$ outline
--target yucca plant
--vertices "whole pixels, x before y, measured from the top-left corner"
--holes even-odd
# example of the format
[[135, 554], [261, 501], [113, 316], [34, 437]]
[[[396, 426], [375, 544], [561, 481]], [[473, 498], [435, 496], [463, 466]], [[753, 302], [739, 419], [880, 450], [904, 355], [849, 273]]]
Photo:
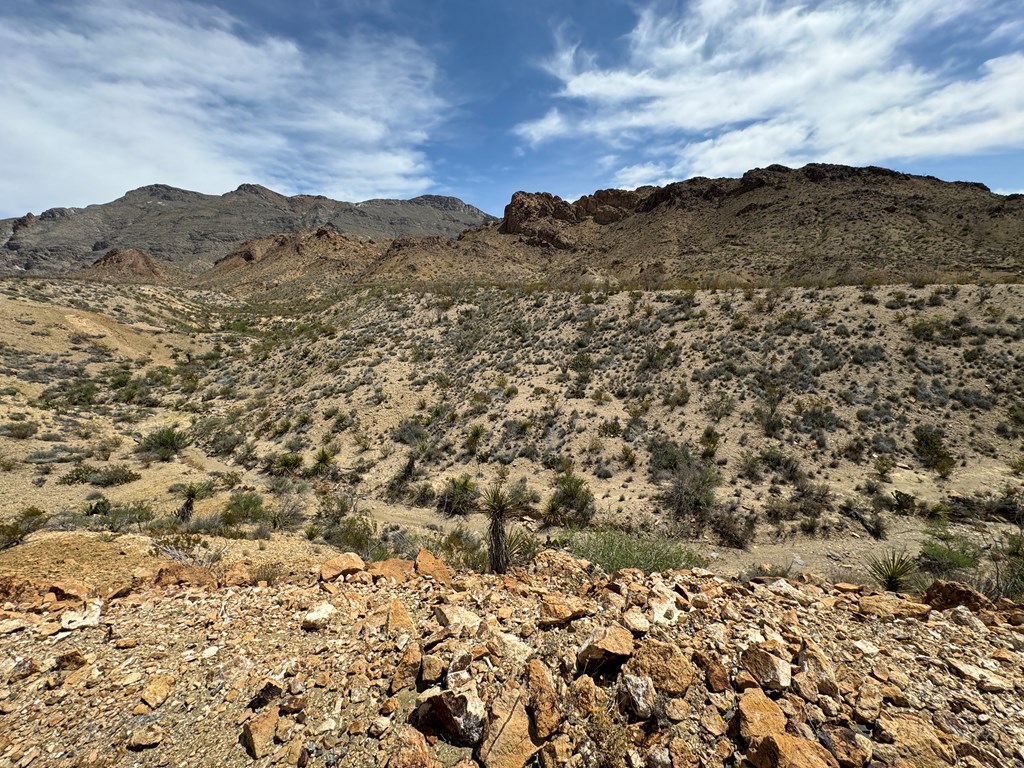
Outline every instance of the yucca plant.
[[909, 581], [917, 572], [918, 568], [915, 558], [905, 551], [890, 550], [879, 556], [870, 556], [867, 561], [868, 571], [877, 584], [887, 591], [894, 592], [900, 592], [904, 590]]
[[184, 501], [177, 514], [179, 522], [186, 523], [190, 521], [193, 515], [195, 502], [213, 496], [215, 492], [215, 488], [213, 482], [209, 480], [194, 482], [174, 486], [170, 489]]

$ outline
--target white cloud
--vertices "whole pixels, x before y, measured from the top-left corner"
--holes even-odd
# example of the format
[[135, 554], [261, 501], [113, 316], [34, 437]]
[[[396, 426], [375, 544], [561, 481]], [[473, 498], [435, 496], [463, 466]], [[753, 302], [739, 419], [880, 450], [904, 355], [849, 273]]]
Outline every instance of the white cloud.
[[0, 176], [0, 210], [10, 216], [55, 205], [77, 205], [111, 199], [134, 187], [158, 182], [210, 192], [224, 192], [243, 182], [259, 182], [285, 193], [311, 191], [350, 200], [418, 194], [431, 186], [430, 169], [421, 147], [444, 114], [445, 101], [437, 94], [435, 66], [427, 52], [409, 39], [356, 31], [316, 50], [304, 49], [291, 40], [260, 33], [221, 11], [184, 0], [154, 4], [133, 0], [96, 0], [67, 6], [65, 12], [34, 15], [3, 9], [0, 19], [0, 101], [5, 105], [0, 131], [5, 170]]
[[[762, 164], [828, 161], [858, 164], [1024, 147], [1024, 54], [1005, 45], [1019, 39], [1021, 25], [1010, 5], [996, 0], [881, 0], [870, 3], [836, 0], [805, 3], [794, 0], [696, 0], [685, 7], [655, 3], [639, 9], [636, 25], [628, 36], [625, 64], [604, 68], [578, 44], [556, 39], [557, 49], [546, 69], [561, 81], [557, 105], [544, 118], [518, 126], [517, 133], [532, 144], [588, 136], [616, 149], [625, 164], [618, 172], [617, 181], [628, 186], [690, 176], [735, 174]], [[956, 41], [946, 49], [928, 46], [953, 30]]]

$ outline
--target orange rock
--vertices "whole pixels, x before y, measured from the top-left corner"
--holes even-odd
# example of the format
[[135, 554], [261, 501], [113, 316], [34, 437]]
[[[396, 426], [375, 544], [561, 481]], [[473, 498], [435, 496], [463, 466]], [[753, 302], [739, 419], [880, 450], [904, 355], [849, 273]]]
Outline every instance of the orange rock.
[[757, 768], [840, 768], [834, 756], [818, 743], [781, 733], [777, 733], [768, 736], [758, 742], [752, 750], [748, 752], [747, 759]]
[[365, 570], [375, 580], [379, 578], [387, 579], [399, 584], [408, 581], [415, 574], [415, 565], [412, 560], [394, 558], [386, 560], [368, 563]]
[[690, 659], [674, 644], [652, 640], [648, 640], [640, 644], [639, 648], [624, 668], [627, 673], [640, 676], [647, 676], [651, 678], [657, 690], [670, 696], [684, 696], [697, 675], [697, 671]]
[[544, 663], [539, 659], [533, 658], [527, 664], [526, 671], [529, 696], [529, 703], [535, 725], [536, 734], [539, 739], [547, 739], [552, 735], [561, 723], [562, 715], [558, 705], [558, 699], [550, 672]]
[[780, 707], [775, 702], [768, 698], [760, 688], [750, 688], [739, 697], [738, 710], [740, 721], [740, 735], [749, 744], [753, 744], [773, 734], [784, 733], [786, 725], [786, 718]]
[[253, 759], [259, 759], [270, 754], [273, 746], [279, 718], [279, 713], [277, 707], [272, 707], [248, 721], [243, 728], [241, 742]]
[[899, 618], [912, 618], [921, 620], [925, 619], [932, 610], [931, 606], [896, 597], [883, 594], [861, 596], [858, 605], [858, 610], [861, 614], [875, 616], [888, 620]]
[[321, 581], [329, 582], [335, 580], [341, 576], [347, 575], [363, 571], [365, 568], [365, 563], [359, 555], [351, 552], [347, 552], [336, 556], [328, 560], [321, 566], [320, 577]]
[[387, 768], [441, 768], [441, 763], [433, 759], [422, 733], [412, 727], [407, 726], [400, 731], [397, 742], [387, 764]]
[[434, 555], [429, 550], [422, 548], [417, 555], [415, 562], [415, 566], [416, 572], [422, 576], [430, 576], [438, 583], [446, 587], [450, 587], [452, 582], [452, 575], [450, 570], [446, 564]]

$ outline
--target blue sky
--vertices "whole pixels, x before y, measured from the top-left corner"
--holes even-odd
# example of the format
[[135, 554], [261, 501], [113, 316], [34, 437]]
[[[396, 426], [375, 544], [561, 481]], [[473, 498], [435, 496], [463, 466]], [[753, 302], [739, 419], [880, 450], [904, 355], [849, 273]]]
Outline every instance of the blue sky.
[[218, 194], [250, 181], [287, 194], [312, 193], [350, 200], [435, 193], [456, 195], [498, 216], [514, 190], [550, 191], [570, 199], [606, 187], [627, 187], [703, 176], [733, 176], [758, 165], [818, 162], [879, 165], [951, 179], [982, 181], [1001, 193], [1024, 191], [1024, 0], [908, 0], [793, 2], [789, 0], [546, 0], [290, 0], [159, 0], [6, 0], [0, 8], [0, 153], [0, 216], [107, 201], [144, 184], [162, 183]]

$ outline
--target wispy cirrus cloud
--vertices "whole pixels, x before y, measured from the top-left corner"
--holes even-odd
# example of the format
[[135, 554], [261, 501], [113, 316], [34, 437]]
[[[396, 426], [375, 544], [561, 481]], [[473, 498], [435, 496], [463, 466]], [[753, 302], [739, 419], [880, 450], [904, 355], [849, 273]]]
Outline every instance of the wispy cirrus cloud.
[[431, 186], [431, 167], [421, 147], [441, 120], [447, 104], [436, 88], [437, 70], [428, 52], [409, 38], [362, 29], [324, 41], [316, 49], [254, 29], [224, 11], [184, 0], [148, 4], [139, 0], [99, 0], [89, 3], [57, 5], [23, 1], [0, 10], [0, 100], [5, 106], [0, 128], [5, 170], [0, 176], [0, 216], [62, 205], [108, 200], [131, 188], [155, 181], [220, 193], [246, 181], [256, 181], [287, 193], [311, 191], [349, 200], [418, 194]]
[[612, 148], [627, 161], [617, 169], [616, 182], [630, 187], [696, 175], [724, 175], [775, 162], [794, 164], [822, 161], [862, 164], [898, 159], [972, 154], [991, 150], [1024, 147], [1024, 54], [1020, 49], [1022, 29], [1016, 11], [998, 0], [975, 2], [940, 0], [883, 0], [869, 3], [828, 0], [806, 3], [789, 0], [702, 0], [686, 4], [655, 3], [640, 9], [620, 63], [606, 66], [581, 46], [556, 35], [556, 50], [545, 67], [561, 84], [548, 114], [515, 127], [519, 137], [531, 146], [586, 136]]

